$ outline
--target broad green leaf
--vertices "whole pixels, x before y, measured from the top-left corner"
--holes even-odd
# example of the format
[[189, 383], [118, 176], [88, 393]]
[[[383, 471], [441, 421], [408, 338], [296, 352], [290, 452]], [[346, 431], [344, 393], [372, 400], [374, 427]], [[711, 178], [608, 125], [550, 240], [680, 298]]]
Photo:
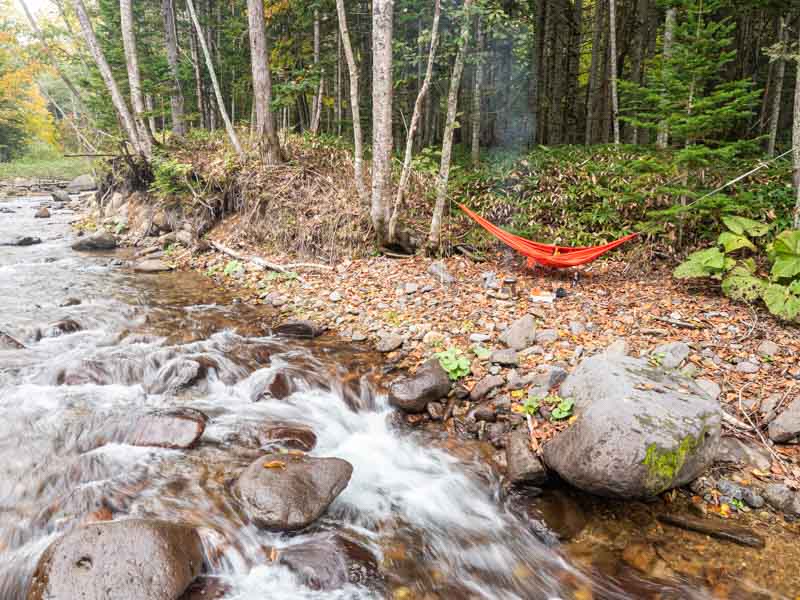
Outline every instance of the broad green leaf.
[[756, 300], [762, 296], [767, 285], [767, 282], [755, 276], [745, 267], [741, 266], [737, 266], [726, 275], [721, 284], [723, 293], [734, 300], [751, 301]]
[[737, 216], [723, 216], [722, 220], [729, 230], [736, 234], [741, 235], [746, 234], [755, 237], [760, 237], [769, 232], [770, 226], [745, 217]]
[[723, 246], [726, 253], [731, 253], [744, 248], [752, 250], [756, 250], [756, 246], [745, 236], [729, 232], [723, 232], [718, 239], [718, 243]]
[[800, 297], [790, 292], [789, 287], [777, 284], [771, 284], [766, 288], [762, 297], [770, 312], [777, 317], [787, 320], [794, 320], [800, 313]]
[[771, 272], [773, 279], [792, 278], [800, 274], [800, 231], [796, 230], [789, 230], [781, 233], [774, 241], [772, 245], [772, 254], [774, 258], [774, 262]]
[[724, 272], [733, 268], [737, 264], [735, 260], [725, 256], [719, 248], [714, 247], [695, 252], [688, 256], [686, 261], [677, 267], [673, 274], [677, 278], [683, 278], [714, 277], [719, 278]]
[[785, 254], [800, 255], [800, 230], [787, 230], [778, 235], [773, 242], [773, 250], [778, 254]]

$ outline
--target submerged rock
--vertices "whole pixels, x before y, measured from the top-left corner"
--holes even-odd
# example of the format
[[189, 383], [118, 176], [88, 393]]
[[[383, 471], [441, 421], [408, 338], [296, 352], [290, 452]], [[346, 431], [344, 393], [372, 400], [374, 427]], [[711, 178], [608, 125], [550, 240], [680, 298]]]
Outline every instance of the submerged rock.
[[561, 397], [574, 399], [577, 421], [544, 446], [545, 463], [567, 481], [580, 489], [603, 496], [626, 498], [650, 497], [690, 482], [711, 464], [716, 456], [720, 437], [721, 410], [718, 402], [711, 401], [693, 381], [676, 373], [654, 368], [645, 361], [615, 353], [605, 353], [584, 360], [561, 385]]
[[23, 344], [11, 336], [0, 330], [0, 350], [11, 350], [24, 349], [25, 347]]
[[316, 323], [308, 320], [289, 320], [276, 327], [274, 333], [281, 336], [301, 338], [314, 338], [324, 334], [324, 328]]
[[667, 514], [658, 515], [658, 520], [664, 523], [688, 530], [693, 531], [742, 545], [760, 549], [765, 547], [765, 542], [763, 538], [749, 529], [739, 526], [726, 523], [718, 519], [702, 519], [683, 515]]
[[147, 393], [154, 394], [174, 393], [192, 385], [200, 379], [205, 373], [206, 369], [197, 361], [181, 357], [177, 357], [164, 364], [153, 376], [149, 376], [143, 387]]
[[59, 202], [67, 203], [71, 202], [71, 197], [66, 191], [62, 190], [56, 190], [51, 192], [51, 196], [54, 201]]
[[34, 245], [42, 243], [40, 237], [30, 236], [18, 236], [8, 240], [0, 240], [0, 246], [19, 246], [21, 247]]
[[352, 466], [346, 461], [336, 458], [321, 458], [292, 454], [268, 454], [253, 462], [240, 476], [235, 487], [245, 513], [258, 526], [269, 530], [288, 531], [302, 529], [317, 520], [347, 485], [352, 473]]
[[279, 423], [270, 425], [259, 436], [259, 440], [262, 445], [278, 445], [286, 448], [310, 452], [316, 445], [317, 441], [317, 437], [313, 429], [301, 424]]
[[440, 400], [448, 395], [451, 385], [447, 372], [441, 366], [437, 359], [432, 359], [423, 364], [413, 376], [403, 378], [395, 382], [390, 386], [389, 397], [390, 404], [406, 412], [415, 413], [425, 412], [428, 403]]
[[141, 273], [155, 273], [171, 271], [174, 267], [159, 259], [145, 259], [134, 264], [133, 271]]
[[72, 249], [78, 251], [97, 251], [114, 249], [117, 245], [116, 237], [111, 232], [101, 231], [91, 235], [83, 237], [75, 241], [71, 246]]
[[138, 419], [131, 429], [124, 436], [124, 442], [130, 445], [148, 447], [158, 447], [174, 449], [187, 449], [193, 447], [201, 437], [205, 429], [208, 418], [204, 413], [198, 410], [189, 408], [180, 408], [169, 410], [152, 412]]
[[50, 218], [51, 214], [48, 208], [44, 206], [40, 208], [39, 208], [36, 213], [35, 212], [34, 218]]
[[68, 533], [51, 544], [40, 559], [34, 573], [27, 600], [107, 600], [111, 598], [128, 598], [140, 600], [176, 600], [199, 574], [203, 565], [203, 553], [200, 539], [194, 528], [165, 521], [138, 519], [130, 519], [89, 524]]
[[78, 322], [72, 319], [63, 319], [63, 320], [52, 323], [42, 328], [38, 329], [34, 332], [33, 337], [37, 341], [43, 338], [54, 338], [62, 335], [74, 333], [80, 331], [82, 328]]

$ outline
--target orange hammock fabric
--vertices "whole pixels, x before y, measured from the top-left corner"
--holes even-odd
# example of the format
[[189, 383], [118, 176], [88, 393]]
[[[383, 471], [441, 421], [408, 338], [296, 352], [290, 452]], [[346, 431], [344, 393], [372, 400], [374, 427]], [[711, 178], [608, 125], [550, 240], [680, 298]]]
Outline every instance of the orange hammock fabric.
[[587, 264], [613, 249], [638, 236], [635, 232], [603, 246], [579, 247], [564, 247], [537, 243], [509, 233], [498, 227], [472, 211], [460, 203], [458, 206], [471, 218], [485, 229], [504, 243], [528, 258], [528, 267], [537, 264], [558, 268], [567, 268]]

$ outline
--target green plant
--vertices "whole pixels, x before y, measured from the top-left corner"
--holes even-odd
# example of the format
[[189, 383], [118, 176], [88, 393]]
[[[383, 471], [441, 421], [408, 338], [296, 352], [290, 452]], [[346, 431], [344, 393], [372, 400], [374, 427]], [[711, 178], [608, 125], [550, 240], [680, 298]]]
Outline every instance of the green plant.
[[491, 350], [479, 344], [474, 344], [471, 348], [472, 352], [474, 353], [476, 357], [482, 360], [488, 359], [491, 356], [492, 352]]
[[566, 419], [572, 415], [574, 406], [574, 400], [570, 399], [559, 399], [559, 402], [551, 412], [550, 419], [552, 421], [558, 421]]
[[229, 276], [235, 275], [240, 273], [244, 271], [244, 268], [241, 262], [236, 260], [230, 260], [225, 266], [223, 272], [224, 275]]
[[162, 159], [154, 159], [153, 174], [154, 179], [150, 186], [150, 191], [161, 197], [166, 197], [179, 195], [191, 192], [192, 185], [190, 182], [191, 178], [196, 180], [192, 165], [180, 162], [174, 159]]
[[537, 397], [530, 397], [525, 400], [522, 406], [522, 410], [523, 414], [533, 416], [538, 412], [541, 405], [542, 399]]
[[116, 235], [120, 235], [127, 228], [127, 224], [123, 221], [119, 221], [115, 223], [114, 231]]
[[455, 381], [466, 376], [471, 372], [470, 363], [467, 357], [457, 348], [452, 347], [444, 351], [440, 352], [435, 355], [443, 369], [447, 372], [450, 379]]

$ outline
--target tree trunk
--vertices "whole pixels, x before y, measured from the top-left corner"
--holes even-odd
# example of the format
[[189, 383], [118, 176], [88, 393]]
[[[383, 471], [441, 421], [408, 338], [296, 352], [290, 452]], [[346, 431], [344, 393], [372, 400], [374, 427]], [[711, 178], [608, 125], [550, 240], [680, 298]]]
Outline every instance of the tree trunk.
[[197, 35], [193, 27], [190, 36], [190, 49], [195, 81], [195, 90], [199, 123], [200, 128], [206, 126], [205, 114], [204, 89], [201, 65], [198, 50]]
[[353, 124], [354, 146], [354, 171], [356, 188], [363, 206], [369, 206], [369, 198], [364, 180], [363, 163], [363, 140], [360, 116], [359, 71], [355, 61], [348, 28], [344, 0], [336, 0], [337, 12], [342, 43], [349, 74], [351, 111]]
[[393, 133], [392, 126], [393, 104], [392, 49], [394, 0], [373, 0], [372, 57], [373, 61], [372, 78], [373, 131], [372, 196], [370, 214], [379, 245], [383, 245], [387, 239], [389, 219], [390, 221]]
[[[672, 49], [677, 10], [672, 7], [667, 10], [665, 21], [665, 26], [663, 48], [663, 56], [666, 61], [672, 56]], [[658, 148], [663, 149], [667, 147], [669, 139], [669, 133], [668, 126], [663, 122], [658, 131], [656, 144]]]
[[170, 100], [172, 127], [172, 132], [178, 139], [186, 136], [186, 126], [184, 120], [184, 99], [179, 74], [179, 62], [177, 40], [177, 33], [173, 0], [162, 0], [162, 14], [164, 29], [167, 59], [172, 80], [172, 88], [170, 92]]
[[147, 122], [149, 127], [149, 131], [155, 136], [157, 129], [155, 116], [154, 112], [155, 108], [153, 98], [151, 94], [145, 94], [145, 106], [147, 113]]
[[396, 194], [394, 206], [389, 224], [388, 240], [390, 243], [396, 241], [396, 234], [399, 210], [403, 203], [405, 193], [411, 173], [411, 166], [415, 135], [419, 124], [425, 97], [429, 90], [439, 39], [439, 25], [441, 10], [441, 0], [435, 0], [434, 14], [431, 32], [431, 40], [425, 76], [415, 102], [411, 122], [407, 134], [404, 161], [401, 175]]
[[[649, 9], [649, 0], [638, 0], [635, 12], [634, 31], [635, 41], [631, 69], [631, 80], [640, 85], [644, 85], [644, 62], [646, 54], [647, 37], [648, 33], [647, 22], [647, 13]], [[630, 126], [630, 142], [638, 145], [640, 137], [640, 131], [638, 127]]]
[[600, 66], [602, 62], [602, 58], [603, 50], [602, 45], [603, 17], [603, 0], [595, 0], [594, 28], [593, 33], [591, 62], [587, 88], [586, 115], [586, 124], [585, 141], [586, 145], [590, 145], [593, 141], [593, 136], [595, 121], [595, 99], [600, 81]]
[[268, 55], [263, 0], [248, 0], [248, 11], [249, 33], [254, 95], [253, 100], [256, 106], [256, 137], [263, 160], [268, 164], [276, 164], [281, 162], [281, 150], [274, 117], [271, 107], [271, 75]]
[[529, 92], [529, 102], [531, 117], [531, 138], [534, 145], [541, 141], [540, 131], [541, 99], [540, 101], [542, 77], [542, 57], [544, 57], [546, 20], [545, 0], [536, 0], [534, 5], [536, 24], [534, 30], [534, 38], [531, 48], [531, 60]]
[[577, 96], [579, 86], [581, 53], [583, 42], [583, 0], [575, 0], [572, 12], [572, 33], [570, 41], [568, 64], [569, 68], [566, 107], [567, 118], [565, 143], [576, 143], [579, 138], [578, 127], [579, 118]]
[[102, 78], [111, 96], [112, 102], [118, 117], [130, 143], [136, 152], [146, 157], [148, 156], [142, 147], [134, 120], [120, 91], [114, 79], [110, 68], [100, 47], [87, 13], [83, 0], [73, 0], [74, 5], [86, 43], [96, 63]]
[[[767, 154], [771, 157], [775, 155], [775, 151], [780, 114], [785, 71], [785, 61], [782, 56], [776, 57], [775, 80], [770, 117], [769, 135], [768, 140]], [[785, 18], [779, 18], [778, 35], [778, 42], [781, 46], [782, 52], [785, 48]]]
[[609, 47], [610, 55], [611, 89], [612, 121], [613, 126], [614, 144], [620, 145], [620, 135], [619, 112], [617, 83], [618, 75], [616, 32], [616, 0], [609, 0]]
[[[794, 104], [793, 135], [792, 139], [793, 149], [794, 177], [794, 183], [796, 195], [796, 201], [794, 213], [794, 229], [800, 229], [800, 53], [795, 57], [796, 63], [796, 78]], [[798, 46], [800, 49], [800, 35], [798, 35]], [[800, 31], [800, 26], [797, 30]]]
[[152, 155], [153, 137], [145, 118], [145, 104], [142, 91], [141, 80], [133, 19], [132, 0], [120, 0], [121, 30], [129, 84], [135, 121], [141, 145], [144, 153], [148, 158]]
[[480, 162], [481, 115], [481, 97], [483, 82], [483, 74], [484, 70], [483, 59], [483, 32], [480, 14], [476, 18], [476, 60], [472, 102], [471, 127], [471, 162], [474, 167], [478, 166]]
[[341, 36], [337, 31], [337, 49], [336, 72], [335, 95], [335, 110], [336, 132], [337, 136], [341, 136], [342, 130], [342, 45]]
[[314, 44], [313, 53], [315, 70], [320, 78], [317, 92], [313, 99], [313, 115], [311, 121], [311, 133], [315, 136], [318, 132], [322, 108], [322, 98], [324, 87], [324, 74], [320, 68], [320, 23], [319, 10], [314, 10]]
[[465, 14], [461, 29], [460, 40], [460, 47], [456, 56], [451, 79], [448, 100], [448, 109], [443, 136], [441, 161], [439, 175], [436, 185], [436, 200], [428, 240], [429, 249], [434, 250], [439, 248], [441, 241], [442, 220], [448, 191], [449, 176], [452, 150], [452, 143], [456, 120], [457, 112], [458, 94], [468, 46], [470, 33], [470, 9], [472, 5], [472, 0], [464, 0], [463, 7]]
[[231, 142], [238, 156], [242, 158], [244, 153], [237, 134], [228, 116], [224, 101], [216, 75], [209, 50], [193, 4], [193, 0], [186, 0], [192, 22], [197, 32], [197, 37], [204, 55], [208, 71], [211, 79], [217, 102], [218, 107], [224, 121], [227, 132]]

